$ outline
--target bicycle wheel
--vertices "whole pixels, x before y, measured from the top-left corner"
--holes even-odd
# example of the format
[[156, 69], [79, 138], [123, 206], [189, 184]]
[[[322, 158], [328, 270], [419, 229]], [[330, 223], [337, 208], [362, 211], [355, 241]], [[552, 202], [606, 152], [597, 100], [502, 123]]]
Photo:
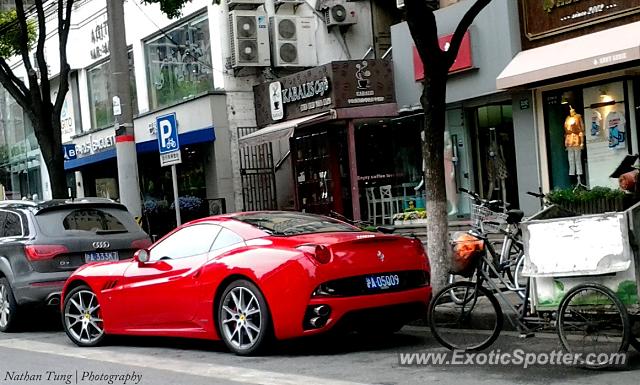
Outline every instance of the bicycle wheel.
[[600, 368], [612, 365], [610, 361], [613, 353], [625, 353], [628, 348], [630, 337], [630, 321], [626, 308], [612, 291], [603, 285], [592, 283], [578, 285], [570, 290], [561, 301], [558, 312], [557, 331], [563, 347], [567, 352], [581, 355], [576, 357], [576, 362], [581, 366], [592, 368]]
[[[476, 351], [484, 349], [492, 344], [498, 336], [502, 328], [503, 322], [503, 314], [497, 299], [490, 291], [476, 283], [468, 282], [457, 282], [447, 286], [438, 292], [433, 298], [429, 308], [428, 316], [431, 332], [439, 343], [451, 350]], [[459, 298], [458, 303], [451, 298]]]
[[[448, 284], [452, 284], [458, 282], [458, 280], [470, 282], [474, 282], [475, 280], [475, 275], [469, 278], [467, 278], [454, 274], [449, 274], [448, 280]], [[459, 296], [457, 295], [459, 294], [454, 291], [450, 291], [449, 294], [452, 300], [457, 304], [461, 304], [463, 301], [463, 296]]]

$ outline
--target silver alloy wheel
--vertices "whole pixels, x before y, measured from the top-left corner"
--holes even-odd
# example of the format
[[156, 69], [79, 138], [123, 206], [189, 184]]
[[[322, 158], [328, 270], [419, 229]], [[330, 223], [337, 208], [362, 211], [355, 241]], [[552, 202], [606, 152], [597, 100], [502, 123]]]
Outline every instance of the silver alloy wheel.
[[81, 290], [72, 294], [72, 295], [66, 303], [64, 311], [64, 317], [65, 327], [73, 338], [77, 341], [83, 344], [91, 344], [97, 341], [104, 334], [103, 321], [100, 317], [100, 306], [94, 293], [88, 290]]
[[237, 348], [243, 350], [251, 348], [256, 342], [260, 334], [263, 323], [263, 317], [258, 300], [250, 289], [240, 286], [229, 291], [223, 300], [222, 307], [222, 330], [227, 340]]
[[9, 295], [9, 291], [5, 284], [1, 284], [0, 287], [0, 327], [5, 328], [9, 322], [10, 310]]

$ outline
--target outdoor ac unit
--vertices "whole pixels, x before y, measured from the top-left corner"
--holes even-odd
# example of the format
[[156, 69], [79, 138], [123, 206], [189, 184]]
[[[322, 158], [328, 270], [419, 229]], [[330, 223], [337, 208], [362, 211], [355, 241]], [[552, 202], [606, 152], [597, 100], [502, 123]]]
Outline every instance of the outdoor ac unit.
[[231, 64], [233, 68], [252, 66], [270, 66], [269, 37], [267, 15], [263, 12], [247, 10], [229, 12], [229, 18], [231, 50]]
[[405, 1], [403, 0], [396, 0], [396, 4], [398, 9], [404, 9], [405, 5]]
[[281, 67], [311, 67], [317, 65], [317, 61], [315, 44], [314, 21], [314, 17], [300, 17], [289, 15], [285, 16], [279, 15], [270, 18], [270, 34], [272, 46], [272, 62], [274, 66]]
[[355, 24], [357, 23], [357, 14], [353, 5], [348, 3], [343, 4], [336, 4], [324, 9], [325, 20], [327, 27], [336, 26], [343, 26]]
[[228, 8], [233, 9], [237, 7], [242, 8], [256, 8], [259, 6], [264, 5], [265, 1], [266, 0], [227, 0]]

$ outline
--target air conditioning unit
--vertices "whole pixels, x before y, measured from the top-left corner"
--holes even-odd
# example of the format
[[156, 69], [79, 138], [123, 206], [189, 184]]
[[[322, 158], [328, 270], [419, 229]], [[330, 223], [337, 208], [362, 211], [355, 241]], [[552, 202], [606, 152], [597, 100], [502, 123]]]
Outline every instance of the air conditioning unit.
[[405, 1], [403, 0], [396, 0], [396, 4], [398, 9], [404, 9], [405, 5]]
[[272, 47], [272, 62], [274, 66], [281, 67], [312, 67], [317, 65], [317, 60], [315, 43], [314, 22], [314, 17], [301, 17], [289, 15], [279, 15], [270, 17], [270, 35]]
[[254, 9], [265, 4], [265, 0], [227, 0], [227, 4], [229, 8], [229, 9], [233, 10], [234, 9]]
[[325, 20], [327, 27], [338, 26], [345, 26], [355, 24], [357, 23], [357, 14], [353, 5], [348, 3], [343, 4], [336, 4], [324, 9], [324, 14]]
[[231, 64], [233, 68], [252, 66], [256, 67], [261, 66], [270, 66], [269, 34], [267, 14], [263, 12], [248, 10], [234, 10], [229, 13], [229, 18], [230, 34], [229, 38], [231, 45]]

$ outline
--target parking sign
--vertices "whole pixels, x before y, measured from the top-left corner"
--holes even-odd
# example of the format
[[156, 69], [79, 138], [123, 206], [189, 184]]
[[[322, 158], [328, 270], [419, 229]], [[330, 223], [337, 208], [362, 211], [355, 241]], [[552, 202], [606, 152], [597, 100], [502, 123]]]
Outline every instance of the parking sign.
[[175, 113], [164, 115], [156, 118], [157, 136], [160, 154], [164, 154], [180, 150], [178, 131], [176, 117]]

